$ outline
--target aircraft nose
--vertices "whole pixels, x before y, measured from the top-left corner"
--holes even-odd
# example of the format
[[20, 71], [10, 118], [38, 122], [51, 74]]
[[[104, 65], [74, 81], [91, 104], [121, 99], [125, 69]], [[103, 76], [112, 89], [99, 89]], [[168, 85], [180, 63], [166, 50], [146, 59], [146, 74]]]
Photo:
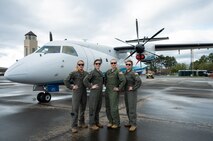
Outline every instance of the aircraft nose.
[[27, 79], [28, 75], [26, 71], [27, 68], [22, 65], [17, 65], [19, 64], [12, 66], [8, 68], [4, 75], [5, 78], [11, 81], [22, 83], [26, 83], [25, 82]]

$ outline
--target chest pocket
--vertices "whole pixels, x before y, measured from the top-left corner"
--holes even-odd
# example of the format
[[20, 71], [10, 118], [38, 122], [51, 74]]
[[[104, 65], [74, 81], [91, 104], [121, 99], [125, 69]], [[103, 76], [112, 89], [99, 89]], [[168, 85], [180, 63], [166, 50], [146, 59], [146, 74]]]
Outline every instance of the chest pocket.
[[78, 84], [82, 82], [84, 77], [84, 74], [75, 73], [77, 74], [75, 74], [74, 83], [77, 84]]
[[134, 73], [131, 73], [127, 74], [127, 78], [126, 76], [127, 81], [127, 85], [134, 85], [135, 83]]
[[108, 73], [108, 79], [118, 79], [118, 74], [117, 76], [116, 72], [110, 72], [112, 73]]

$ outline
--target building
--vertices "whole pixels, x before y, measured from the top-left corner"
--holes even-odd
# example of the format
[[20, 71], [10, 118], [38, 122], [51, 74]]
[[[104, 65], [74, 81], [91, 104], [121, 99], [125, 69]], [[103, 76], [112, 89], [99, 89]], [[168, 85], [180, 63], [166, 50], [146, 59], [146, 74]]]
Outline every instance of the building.
[[29, 32], [26, 34], [25, 33], [24, 48], [24, 56], [26, 56], [34, 52], [37, 48], [38, 44], [37, 40], [37, 36], [31, 31]]

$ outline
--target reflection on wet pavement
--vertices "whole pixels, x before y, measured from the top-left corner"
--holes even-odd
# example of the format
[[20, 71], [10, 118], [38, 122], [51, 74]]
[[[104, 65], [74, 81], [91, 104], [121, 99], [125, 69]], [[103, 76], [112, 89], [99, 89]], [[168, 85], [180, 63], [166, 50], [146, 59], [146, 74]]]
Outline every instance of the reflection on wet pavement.
[[[106, 128], [106, 126], [98, 131], [93, 131], [89, 129], [80, 129], [78, 134], [72, 134], [70, 130], [70, 114], [72, 98], [69, 91], [62, 87], [63, 91], [52, 95], [52, 100], [50, 103], [40, 104], [36, 101], [37, 92], [32, 92], [32, 86], [23, 84], [11, 83], [4, 79], [0, 79], [0, 131], [0, 140], [47, 140], [56, 141], [61, 140], [84, 141], [107, 141], [111, 140], [116, 141], [125, 141], [123, 140], [140, 141], [160, 141], [174, 141], [189, 140], [198, 141], [203, 140], [208, 141], [212, 141], [213, 135], [213, 83], [213, 79], [207, 78], [190, 78], [168, 77], [157, 77], [151, 80], [143, 78], [143, 85], [138, 92], [137, 113], [138, 123], [136, 132], [131, 133], [122, 125], [128, 121], [126, 113], [123, 94], [120, 94], [120, 101], [119, 110], [121, 121], [121, 128], [115, 130]], [[108, 122], [106, 118], [104, 100], [100, 114], [100, 119], [102, 124], [106, 125]], [[86, 120], [88, 123], [88, 108], [87, 106], [86, 116]]]

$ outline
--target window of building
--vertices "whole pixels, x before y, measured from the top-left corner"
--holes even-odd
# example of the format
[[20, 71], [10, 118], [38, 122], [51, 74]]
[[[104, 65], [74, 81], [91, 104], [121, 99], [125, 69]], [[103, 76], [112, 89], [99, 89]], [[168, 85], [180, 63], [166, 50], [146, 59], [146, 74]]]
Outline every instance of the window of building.
[[62, 53], [69, 54], [74, 56], [78, 56], [78, 55], [75, 49], [71, 46], [63, 46]]
[[28, 55], [28, 48], [26, 46], [25, 51], [25, 56]]
[[35, 52], [36, 49], [34, 48], [32, 48], [32, 52]]

